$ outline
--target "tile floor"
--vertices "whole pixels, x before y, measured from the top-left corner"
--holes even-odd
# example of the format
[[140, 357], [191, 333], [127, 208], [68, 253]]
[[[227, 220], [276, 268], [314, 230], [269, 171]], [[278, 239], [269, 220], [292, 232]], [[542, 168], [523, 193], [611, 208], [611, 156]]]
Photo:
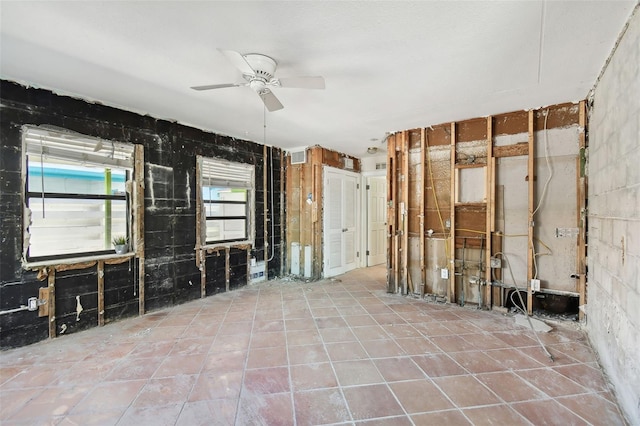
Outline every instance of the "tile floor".
[[0, 422], [4, 425], [304, 425], [336, 424], [365, 425], [543, 425], [625, 425], [611, 390], [582, 331], [571, 325], [556, 325], [554, 331], [539, 335], [556, 360], [549, 361], [530, 330], [514, 324], [514, 319], [500, 314], [385, 294], [384, 268], [359, 269], [336, 279], [307, 284], [283, 281], [264, 283], [26, 347], [0, 353]]

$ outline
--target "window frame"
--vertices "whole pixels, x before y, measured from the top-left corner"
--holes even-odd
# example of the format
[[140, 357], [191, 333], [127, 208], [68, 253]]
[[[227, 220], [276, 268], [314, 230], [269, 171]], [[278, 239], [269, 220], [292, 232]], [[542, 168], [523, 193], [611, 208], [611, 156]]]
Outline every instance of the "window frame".
[[[198, 155], [196, 158], [197, 176], [197, 213], [200, 223], [197, 235], [198, 245], [202, 247], [224, 247], [247, 244], [253, 245], [255, 240], [255, 166], [247, 163], [229, 161], [217, 158]], [[245, 220], [245, 237], [214, 240], [207, 240], [207, 222], [211, 220]], [[208, 187], [213, 188], [221, 188], [233, 190], [245, 190], [245, 201], [231, 200], [213, 200], [205, 198], [203, 190]], [[245, 215], [207, 215], [207, 205], [245, 205]], [[222, 176], [225, 170], [229, 171], [230, 176]], [[210, 173], [212, 166], [214, 171]]]
[[[52, 200], [124, 201], [125, 235], [131, 243], [128, 252], [124, 256], [133, 256], [136, 242], [131, 238], [134, 226], [134, 212], [136, 201], [132, 193], [135, 173], [137, 150], [135, 145], [122, 142], [110, 141], [55, 127], [26, 125], [22, 129], [22, 175], [23, 181], [22, 190], [23, 216], [23, 249], [22, 256], [24, 267], [53, 263], [70, 263], [80, 260], [119, 257], [124, 255], [117, 255], [112, 247], [101, 250], [86, 250], [64, 253], [56, 253], [32, 256], [30, 252], [31, 242], [31, 233], [29, 228], [32, 224], [31, 218], [33, 202], [39, 199], [43, 200], [47, 199]], [[72, 191], [67, 192], [39, 191], [29, 189], [30, 173], [29, 163], [34, 161], [33, 155], [42, 163], [47, 157], [60, 161], [61, 166], [69, 165], [85, 166], [93, 164], [105, 168], [116, 168], [125, 170], [125, 188], [123, 192], [110, 194]], [[63, 139], [68, 142], [69, 147], [59, 148], [43, 144], [44, 139], [49, 144], [54, 145], [56, 139]], [[33, 138], [41, 138], [40, 153], [35, 152]], [[99, 154], [102, 149], [111, 150], [111, 157]], [[117, 218], [111, 217], [111, 223]], [[39, 171], [44, 174], [44, 167]], [[48, 163], [55, 164], [56, 160]]]

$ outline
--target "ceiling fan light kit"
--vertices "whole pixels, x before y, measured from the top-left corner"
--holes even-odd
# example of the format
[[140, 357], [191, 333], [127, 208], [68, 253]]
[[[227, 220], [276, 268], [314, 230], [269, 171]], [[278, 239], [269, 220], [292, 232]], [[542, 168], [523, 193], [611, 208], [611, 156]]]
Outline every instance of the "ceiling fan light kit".
[[310, 76], [292, 77], [279, 79], [275, 77], [275, 71], [277, 67], [277, 63], [274, 59], [262, 54], [254, 53], [242, 55], [238, 52], [230, 50], [218, 49], [232, 64], [242, 72], [242, 76], [246, 81], [246, 83], [236, 83], [218, 84], [190, 87], [194, 90], [200, 91], [224, 88], [248, 86], [258, 94], [267, 109], [271, 112], [279, 110], [283, 108], [283, 106], [275, 95], [271, 90], [272, 87], [318, 89], [325, 89], [324, 78], [319, 76]]

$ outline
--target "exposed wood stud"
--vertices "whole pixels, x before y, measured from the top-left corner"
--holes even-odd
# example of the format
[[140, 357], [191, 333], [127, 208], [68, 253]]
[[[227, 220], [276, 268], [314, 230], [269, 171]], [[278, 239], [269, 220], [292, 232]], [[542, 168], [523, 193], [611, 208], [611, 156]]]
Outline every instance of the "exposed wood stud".
[[144, 232], [144, 191], [145, 187], [144, 174], [144, 145], [135, 145], [135, 152], [134, 176], [135, 184], [135, 197], [136, 205], [134, 219], [134, 235], [136, 256], [138, 257], [138, 286], [139, 308], [139, 315], [144, 315], [145, 311], [145, 275]]
[[534, 111], [529, 109], [528, 116], [528, 204], [528, 241], [527, 264], [527, 311], [530, 316], [532, 312], [533, 296], [531, 288], [531, 281], [533, 277], [534, 248], [533, 244], [534, 236], [534, 220], [533, 215], [535, 203], [535, 151], [534, 128]]
[[[313, 148], [311, 155], [311, 191], [312, 196], [311, 213], [311, 242], [313, 259], [310, 263], [313, 267], [309, 274], [313, 277], [320, 274], [322, 263], [316, 263], [322, 261], [323, 257], [321, 242], [322, 238], [321, 234], [323, 225], [319, 219], [318, 210], [323, 202], [322, 196], [323, 170], [321, 154], [323, 154], [320, 148]], [[301, 260], [301, 265], [305, 264]], [[304, 252], [303, 246], [302, 251]]]
[[586, 173], [583, 173], [582, 161], [586, 161], [586, 157], [585, 152], [587, 144], [586, 137], [586, 105], [585, 101], [581, 101], [579, 105], [579, 125], [580, 129], [579, 138], [579, 155], [577, 159], [576, 170], [578, 188], [577, 213], [578, 234], [577, 267], [577, 271], [579, 278], [578, 283], [579, 305], [579, 320], [583, 320], [585, 315], [583, 307], [587, 303], [586, 296], [586, 258], [587, 254], [586, 237], [586, 226], [587, 179]]
[[48, 317], [49, 315], [49, 288], [47, 287], [41, 287], [40, 289], [39, 287], [39, 292], [38, 299], [43, 300], [46, 302], [42, 304], [39, 304], [38, 309], [38, 316], [41, 317]]
[[[313, 277], [319, 277], [322, 263], [319, 263], [316, 268], [316, 260], [323, 262], [322, 245], [321, 246], [323, 225], [320, 220], [314, 220], [314, 206], [318, 203], [322, 203], [322, 175], [317, 176], [318, 171], [323, 172], [322, 160], [325, 153], [322, 147], [314, 147], [312, 155], [312, 163], [308, 170], [308, 192], [312, 194], [312, 202], [310, 206], [306, 201], [308, 193], [303, 198], [303, 207], [305, 210], [306, 223], [311, 223], [311, 227], [305, 227], [305, 231], [308, 235], [306, 245], [311, 245], [311, 257], [310, 262], [303, 262], [305, 255], [304, 246], [301, 245], [301, 267], [306, 264], [310, 264], [312, 270], [306, 273]], [[319, 219], [316, 215], [315, 219]]]
[[456, 182], [457, 181], [456, 176], [457, 173], [455, 168], [456, 164], [456, 123], [453, 121], [450, 125], [450, 169], [451, 176], [450, 181], [450, 227], [449, 248], [447, 252], [447, 257], [449, 272], [449, 285], [447, 294], [449, 303], [455, 303], [456, 296], [455, 286], [456, 288], [455, 277], [455, 241], [456, 243], [455, 208], [457, 187]]
[[50, 268], [48, 272], [48, 313], [49, 338], [54, 338], [57, 336], [56, 321], [56, 310], [55, 277], [55, 268]]
[[98, 298], [97, 304], [98, 312], [98, 325], [103, 326], [105, 321], [104, 318], [105, 311], [104, 290], [104, 261], [101, 260], [97, 262], [97, 272], [98, 280], [97, 284]]
[[493, 156], [493, 116], [487, 116], [487, 158], [485, 194], [487, 198], [486, 213], [486, 246], [484, 263], [485, 271], [485, 283], [483, 299], [486, 307], [490, 309], [492, 304], [491, 295], [491, 273], [490, 260], [492, 256], [492, 236], [495, 229], [495, 159]]
[[308, 234], [307, 230], [309, 227], [313, 231], [315, 228], [315, 224], [311, 224], [311, 226], [303, 226], [303, 223], [308, 224], [304, 207], [306, 197], [309, 190], [307, 186], [305, 177], [307, 168], [311, 166], [307, 165], [310, 161], [313, 165], [313, 149], [307, 152], [307, 163], [300, 167], [299, 181], [300, 195], [298, 201], [298, 205], [300, 225], [299, 235], [300, 253], [299, 257], [300, 275], [304, 275], [303, 266], [304, 268], [304, 256], [305, 252], [304, 247], [308, 240], [306, 238]]
[[138, 262], [139, 260], [138, 271], [138, 286], [139, 308], [139, 315], [145, 315], [145, 287], [144, 283], [145, 277], [145, 257], [139, 257]]
[[420, 292], [421, 296], [424, 296], [426, 283], [425, 242], [425, 219], [426, 191], [425, 156], [427, 147], [426, 146], [426, 129], [421, 127], [420, 142], [420, 160], [419, 164], [420, 170], [420, 196], [419, 200], [420, 204], [419, 211], [419, 230], [420, 234], [419, 241], [420, 269]]
[[407, 295], [409, 291], [408, 280], [408, 254], [409, 250], [408, 227], [409, 193], [409, 139], [407, 131], [402, 131], [402, 154], [403, 158], [402, 167], [402, 174], [404, 178], [402, 182], [402, 189], [403, 211], [401, 212], [402, 216], [402, 271], [403, 293]]

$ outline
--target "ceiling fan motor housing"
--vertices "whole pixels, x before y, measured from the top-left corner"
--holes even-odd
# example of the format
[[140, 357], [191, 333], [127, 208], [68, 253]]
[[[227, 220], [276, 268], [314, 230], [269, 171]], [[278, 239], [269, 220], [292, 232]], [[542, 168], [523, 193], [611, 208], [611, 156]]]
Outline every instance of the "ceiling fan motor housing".
[[244, 56], [248, 63], [255, 72], [255, 76], [250, 77], [257, 77], [264, 80], [265, 82], [269, 82], [273, 78], [277, 64], [275, 60], [267, 56], [259, 54], [248, 54]]

